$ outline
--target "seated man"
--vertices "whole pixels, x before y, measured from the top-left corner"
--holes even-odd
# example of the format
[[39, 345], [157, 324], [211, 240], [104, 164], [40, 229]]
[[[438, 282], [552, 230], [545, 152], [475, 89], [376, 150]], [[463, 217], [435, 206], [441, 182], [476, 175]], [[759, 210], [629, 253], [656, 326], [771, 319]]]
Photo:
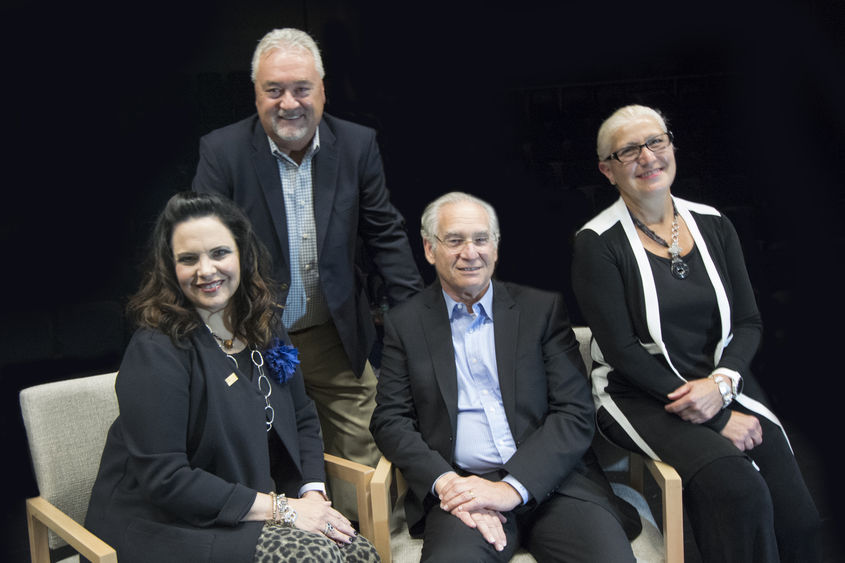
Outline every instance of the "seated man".
[[507, 561], [523, 545], [540, 561], [634, 561], [625, 528], [635, 537], [641, 525], [635, 511], [613, 495], [589, 448], [594, 432], [594, 413], [583, 362], [560, 295], [491, 280], [496, 262], [499, 233], [497, 216], [490, 205], [470, 195], [454, 192], [438, 198], [423, 212], [421, 229], [426, 259], [434, 265], [440, 280], [386, 316], [383, 358], [374, 414], [369, 425], [379, 448], [402, 472], [410, 486], [404, 506], [411, 535], [424, 537], [422, 561]]

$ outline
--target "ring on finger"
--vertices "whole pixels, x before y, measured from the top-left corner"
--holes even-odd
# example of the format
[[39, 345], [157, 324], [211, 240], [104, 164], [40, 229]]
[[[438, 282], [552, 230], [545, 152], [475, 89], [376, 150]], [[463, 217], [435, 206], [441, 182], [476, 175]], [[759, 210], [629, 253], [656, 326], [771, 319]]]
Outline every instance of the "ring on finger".
[[324, 535], [329, 536], [334, 529], [334, 527], [331, 523], [327, 521], [326, 526], [324, 531]]

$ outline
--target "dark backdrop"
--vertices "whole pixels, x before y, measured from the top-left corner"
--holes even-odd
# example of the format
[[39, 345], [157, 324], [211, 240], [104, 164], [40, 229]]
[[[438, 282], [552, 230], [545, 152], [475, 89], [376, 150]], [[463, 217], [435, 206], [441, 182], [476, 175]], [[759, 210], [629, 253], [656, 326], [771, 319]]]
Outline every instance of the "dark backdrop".
[[[756, 368], [782, 417], [822, 460], [826, 517], [836, 512], [842, 489], [831, 461], [839, 448], [840, 341], [843, 184], [839, 172], [845, 157], [845, 87], [845, 10], [841, 1], [746, 3], [717, 0], [691, 8], [663, 2], [607, 2], [549, 9], [546, 2], [524, 1], [500, 8], [456, 3], [369, 2], [357, 7], [339, 0], [286, 2], [116, 3], [93, 7], [2, 7], [5, 111], [2, 222], [4, 304], [0, 326], [0, 389], [3, 441], [7, 449], [4, 530], [14, 551], [25, 546], [22, 499], [35, 493], [17, 401], [18, 390], [33, 384], [116, 369], [130, 329], [121, 314], [125, 299], [138, 285], [138, 266], [153, 217], [172, 193], [189, 187], [196, 163], [198, 136], [253, 113], [249, 63], [256, 41], [272, 27], [293, 26], [310, 30], [324, 50], [329, 113], [377, 127], [393, 200], [405, 216], [420, 268], [428, 281], [433, 277], [419, 250], [419, 216], [426, 203], [446, 190], [461, 189], [488, 199], [499, 211], [503, 230], [498, 275], [506, 279], [565, 292], [575, 323], [581, 318], [569, 289], [570, 242], [575, 229], [616, 197], [595, 167], [594, 138], [599, 122], [618, 106], [634, 102], [657, 106], [669, 116], [678, 147], [675, 195], [714, 204], [734, 219], [740, 233], [767, 330]], [[20, 550], [2, 560], [26, 560]]]

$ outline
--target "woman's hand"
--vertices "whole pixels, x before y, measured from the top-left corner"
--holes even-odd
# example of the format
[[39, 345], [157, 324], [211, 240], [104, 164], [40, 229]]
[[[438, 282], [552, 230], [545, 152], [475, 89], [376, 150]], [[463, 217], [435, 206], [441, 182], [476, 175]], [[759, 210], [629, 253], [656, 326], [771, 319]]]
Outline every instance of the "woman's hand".
[[[288, 498], [287, 503], [296, 511], [297, 516], [294, 522], [295, 527], [310, 532], [324, 534], [338, 544], [348, 544], [356, 533], [348, 519], [331, 507], [331, 502], [327, 500], [321, 492], [313, 490], [305, 492], [300, 499]], [[270, 520], [272, 516], [273, 504], [271, 496], [266, 493], [258, 493], [250, 511], [242, 520], [247, 521], [263, 521]], [[326, 525], [331, 523], [331, 528]]]
[[667, 396], [671, 402], [664, 406], [666, 411], [677, 415], [684, 420], [697, 424], [703, 423], [709, 420], [719, 412], [723, 406], [723, 400], [717, 384], [710, 377], [688, 381]]
[[762, 428], [758, 419], [754, 416], [741, 413], [736, 411], [732, 411], [730, 418], [720, 434], [728, 439], [741, 451], [745, 451], [750, 450], [762, 443]]
[[300, 499], [288, 499], [288, 504], [298, 513], [294, 524], [297, 528], [307, 531], [324, 534], [338, 544], [349, 544], [356, 533], [349, 520], [336, 510], [331, 507], [331, 502], [324, 499], [318, 491], [308, 491]]

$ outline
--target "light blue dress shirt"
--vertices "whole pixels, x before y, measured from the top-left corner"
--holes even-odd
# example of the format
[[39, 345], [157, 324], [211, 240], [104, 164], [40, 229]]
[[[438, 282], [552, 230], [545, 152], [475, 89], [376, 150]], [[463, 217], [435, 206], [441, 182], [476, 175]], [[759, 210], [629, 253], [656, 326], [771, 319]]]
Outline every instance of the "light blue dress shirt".
[[[481, 474], [501, 469], [516, 451], [516, 445], [509, 427], [501, 396], [496, 359], [493, 311], [493, 289], [492, 284], [470, 312], [465, 305], [454, 300], [444, 292], [444, 296], [449, 315], [457, 374], [458, 398], [457, 433], [455, 451], [456, 464], [468, 472]], [[530, 492], [514, 477], [507, 475], [502, 479], [518, 491], [524, 503], [530, 500]]]

